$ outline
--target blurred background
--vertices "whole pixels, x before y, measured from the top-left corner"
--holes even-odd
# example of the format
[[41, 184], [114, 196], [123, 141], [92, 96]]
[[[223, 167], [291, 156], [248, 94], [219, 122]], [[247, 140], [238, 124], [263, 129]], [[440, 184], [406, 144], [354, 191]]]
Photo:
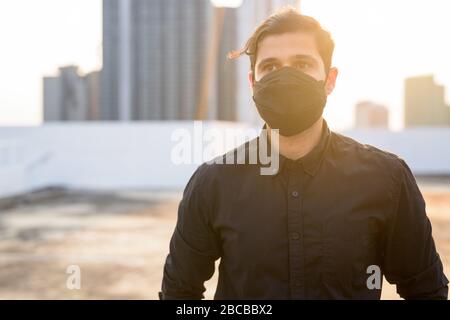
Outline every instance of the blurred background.
[[[0, 299], [35, 298], [133, 298], [156, 299], [162, 276], [162, 269], [183, 188], [193, 171], [203, 161], [195, 158], [181, 165], [173, 162], [174, 132], [181, 129], [195, 137], [198, 127], [224, 132], [228, 130], [259, 129], [262, 124], [253, 103], [247, 77], [250, 64], [248, 57], [228, 61], [227, 53], [242, 47], [260, 22], [282, 5], [291, 5], [316, 18], [331, 32], [336, 43], [334, 64], [340, 71], [336, 89], [329, 99], [324, 114], [331, 129], [401, 156], [410, 166], [426, 199], [435, 239], [448, 276], [450, 272], [450, 101], [446, 87], [450, 87], [450, 44], [448, 40], [450, 2], [443, 0], [145, 0], [5, 0], [0, 3], [0, 36], [2, 49], [0, 55]], [[69, 289], [66, 282], [68, 265], [79, 265], [82, 277], [80, 289]], [[208, 144], [215, 144], [217, 153], [225, 152], [231, 146], [215, 141], [211, 142], [201, 138], [192, 146], [201, 150]], [[383, 298], [396, 298], [395, 289], [385, 284]], [[208, 282], [207, 298], [212, 298], [216, 277]]]

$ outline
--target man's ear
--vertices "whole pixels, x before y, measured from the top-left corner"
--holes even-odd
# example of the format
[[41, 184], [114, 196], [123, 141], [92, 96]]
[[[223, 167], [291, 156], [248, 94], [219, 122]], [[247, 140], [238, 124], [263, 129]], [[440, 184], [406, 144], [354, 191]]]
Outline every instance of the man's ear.
[[330, 95], [333, 91], [335, 87], [338, 74], [338, 69], [335, 67], [331, 67], [329, 71], [326, 83], [326, 91], [327, 95]]
[[248, 73], [248, 80], [250, 85], [250, 89], [252, 89], [253, 91], [254, 79], [253, 72], [251, 69]]

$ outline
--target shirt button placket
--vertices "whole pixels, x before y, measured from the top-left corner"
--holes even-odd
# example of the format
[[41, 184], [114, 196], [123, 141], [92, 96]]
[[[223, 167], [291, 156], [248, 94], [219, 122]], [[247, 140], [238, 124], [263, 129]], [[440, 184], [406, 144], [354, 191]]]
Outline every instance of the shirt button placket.
[[288, 221], [289, 243], [289, 265], [290, 279], [291, 297], [294, 299], [301, 299], [305, 298], [304, 293], [304, 286], [302, 265], [303, 265], [302, 231], [301, 202], [302, 199], [301, 194], [301, 178], [300, 167], [291, 164], [288, 168], [289, 173], [288, 184]]

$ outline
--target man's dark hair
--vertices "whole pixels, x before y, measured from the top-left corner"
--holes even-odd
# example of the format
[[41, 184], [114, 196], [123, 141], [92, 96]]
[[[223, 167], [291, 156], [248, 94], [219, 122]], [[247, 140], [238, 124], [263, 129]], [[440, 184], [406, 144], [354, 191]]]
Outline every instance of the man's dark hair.
[[327, 74], [331, 66], [334, 47], [334, 42], [329, 32], [323, 29], [319, 22], [312, 17], [301, 14], [298, 10], [291, 6], [286, 6], [273, 14], [260, 24], [255, 30], [253, 34], [242, 49], [238, 51], [233, 51], [228, 54], [230, 59], [235, 59], [246, 53], [250, 57], [251, 67], [254, 76], [258, 45], [267, 36], [299, 31], [311, 33], [315, 34], [316, 44]]

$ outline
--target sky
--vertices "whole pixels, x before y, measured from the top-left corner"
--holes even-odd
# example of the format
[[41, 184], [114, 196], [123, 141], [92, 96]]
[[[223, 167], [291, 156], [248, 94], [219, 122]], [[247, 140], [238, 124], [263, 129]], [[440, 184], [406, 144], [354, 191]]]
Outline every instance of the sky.
[[1, 43], [0, 60], [0, 125], [34, 125], [42, 122], [42, 76], [47, 75], [55, 75], [59, 66], [77, 64], [84, 73], [101, 67], [101, 33], [102, 29], [101, 0], [1, 0], [0, 5], [0, 39]]
[[404, 79], [407, 77], [428, 74], [434, 74], [437, 82], [447, 87], [447, 102], [449, 102], [450, 80], [450, 18], [450, 1], [441, 0], [302, 0], [302, 13], [316, 17], [323, 26], [331, 32], [336, 44], [334, 64], [340, 71], [336, 89], [329, 100], [325, 114], [336, 127], [344, 128], [352, 125], [353, 115], [352, 113], [355, 103], [361, 100], [369, 100], [386, 105], [391, 113], [391, 128], [395, 130], [403, 128], [403, 101]]
[[[391, 113], [391, 129], [401, 129], [403, 121], [403, 82], [406, 77], [425, 74], [434, 74], [437, 82], [450, 89], [450, 36], [450, 20], [448, 16], [450, 0], [302, 0], [302, 13], [315, 17], [331, 32], [336, 44], [334, 64], [340, 71], [337, 86], [326, 107], [325, 116], [333, 128], [344, 129], [352, 126], [354, 104], [362, 100], [369, 100], [386, 105]], [[1, 43], [0, 60], [0, 125], [36, 125], [42, 122], [42, 76], [56, 74], [58, 66], [77, 64], [83, 73], [101, 68], [101, 0], [2, 0], [0, 4], [0, 39]]]

